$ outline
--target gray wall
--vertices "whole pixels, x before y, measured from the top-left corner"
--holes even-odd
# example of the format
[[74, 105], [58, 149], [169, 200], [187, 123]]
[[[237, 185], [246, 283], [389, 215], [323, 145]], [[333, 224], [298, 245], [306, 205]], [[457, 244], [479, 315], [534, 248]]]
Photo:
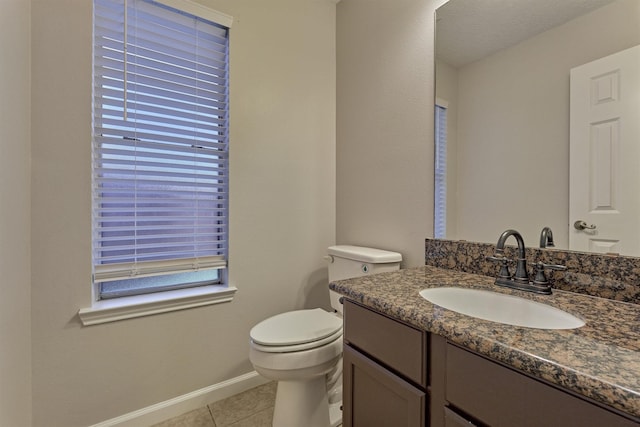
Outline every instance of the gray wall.
[[0, 4], [0, 286], [2, 293], [0, 300], [0, 426], [26, 426], [31, 424], [31, 341], [30, 262], [30, 64], [30, 4], [22, 0], [2, 0]]
[[[249, 328], [269, 315], [297, 308], [328, 305], [326, 267], [322, 258], [328, 246], [337, 242], [377, 246], [403, 252], [406, 266], [423, 265], [424, 241], [432, 232], [433, 2], [413, 0], [343, 0], [339, 5], [339, 24], [336, 32], [336, 4], [330, 0], [198, 0], [235, 17], [231, 38], [231, 212], [230, 277], [239, 290], [231, 303], [82, 328], [76, 311], [91, 304], [90, 210], [91, 1], [10, 0], [2, 3], [1, 40], [2, 66], [1, 188], [0, 244], [3, 287], [0, 340], [4, 349], [0, 361], [1, 425], [78, 426], [99, 422], [244, 374], [252, 369], [247, 357]], [[336, 33], [338, 40], [338, 81], [336, 85]], [[18, 214], [6, 212], [7, 200]]]
[[[200, 2], [235, 17], [231, 35], [231, 81], [230, 282], [238, 288], [234, 302], [82, 328], [76, 311], [91, 304], [90, 210], [91, 194], [91, 42], [92, 2], [75, 0], [32, 0], [32, 114], [32, 197], [33, 421], [35, 426], [82, 426], [102, 421], [253, 371], [248, 358], [248, 332], [255, 323], [278, 312], [309, 306], [328, 306], [326, 265], [322, 257], [335, 238], [335, 3], [327, 0], [204, 0]], [[22, 169], [14, 177], [26, 175]]]
[[405, 266], [424, 265], [424, 238], [433, 236], [433, 129], [434, 91], [433, 32], [435, 1], [415, 0], [344, 0], [338, 4], [337, 35], [337, 206], [337, 242], [377, 247], [402, 252]]

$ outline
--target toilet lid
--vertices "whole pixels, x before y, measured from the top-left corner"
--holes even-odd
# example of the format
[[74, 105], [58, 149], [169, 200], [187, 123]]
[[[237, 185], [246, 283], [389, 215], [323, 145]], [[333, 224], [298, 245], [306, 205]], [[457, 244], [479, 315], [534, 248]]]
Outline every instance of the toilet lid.
[[250, 336], [254, 343], [271, 346], [285, 346], [305, 343], [320, 340], [334, 334], [342, 328], [342, 319], [319, 308], [313, 309], [293, 311], [276, 315], [261, 322], [252, 328], [250, 332]]

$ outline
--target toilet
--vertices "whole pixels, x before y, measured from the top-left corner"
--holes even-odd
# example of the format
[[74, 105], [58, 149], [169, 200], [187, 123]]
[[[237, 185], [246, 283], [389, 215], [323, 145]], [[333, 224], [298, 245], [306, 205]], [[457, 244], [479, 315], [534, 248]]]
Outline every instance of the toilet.
[[[329, 290], [331, 305], [334, 311], [328, 312], [320, 308], [299, 310], [279, 314], [262, 321], [250, 330], [250, 360], [258, 373], [267, 378], [278, 382], [272, 427], [335, 427], [342, 425], [342, 306], [339, 293]], [[328, 262], [329, 282], [389, 271], [399, 270], [402, 254], [383, 250], [356, 246], [339, 245], [328, 247]]]

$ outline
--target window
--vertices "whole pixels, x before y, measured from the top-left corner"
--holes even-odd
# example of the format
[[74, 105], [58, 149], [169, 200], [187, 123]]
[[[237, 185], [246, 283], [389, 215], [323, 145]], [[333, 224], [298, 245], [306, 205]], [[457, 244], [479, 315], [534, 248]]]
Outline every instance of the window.
[[228, 207], [228, 26], [228, 17], [186, 0], [94, 0], [93, 195], [93, 278], [99, 300], [202, 285], [224, 284], [227, 261]]
[[434, 193], [435, 197], [434, 204], [434, 238], [445, 238], [446, 234], [446, 202], [447, 190], [446, 185], [447, 171], [446, 164], [447, 156], [446, 152], [447, 138], [447, 108], [445, 102], [439, 102], [435, 107], [435, 188]]

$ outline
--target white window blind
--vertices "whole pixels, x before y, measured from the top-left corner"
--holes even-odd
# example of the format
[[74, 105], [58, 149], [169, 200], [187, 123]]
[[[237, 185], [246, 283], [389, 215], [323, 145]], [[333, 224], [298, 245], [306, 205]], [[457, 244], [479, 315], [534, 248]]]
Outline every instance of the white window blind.
[[435, 183], [434, 218], [434, 238], [444, 238], [446, 234], [446, 193], [447, 195], [446, 181], [447, 169], [446, 171], [447, 119], [447, 108], [436, 104], [435, 109], [435, 175], [434, 179]]
[[[180, 286], [186, 282], [202, 284], [221, 280], [220, 269], [226, 268], [227, 246], [228, 142], [227, 86], [228, 62], [228, 27], [150, 0], [94, 0], [93, 201], [93, 248], [94, 282], [101, 284], [101, 298], [110, 295], [109, 284], [135, 279], [139, 282], [130, 293], [137, 293]], [[171, 0], [170, 5], [181, 5], [181, 0]], [[161, 280], [141, 279], [159, 276]], [[213, 273], [202, 276], [203, 270]]]

